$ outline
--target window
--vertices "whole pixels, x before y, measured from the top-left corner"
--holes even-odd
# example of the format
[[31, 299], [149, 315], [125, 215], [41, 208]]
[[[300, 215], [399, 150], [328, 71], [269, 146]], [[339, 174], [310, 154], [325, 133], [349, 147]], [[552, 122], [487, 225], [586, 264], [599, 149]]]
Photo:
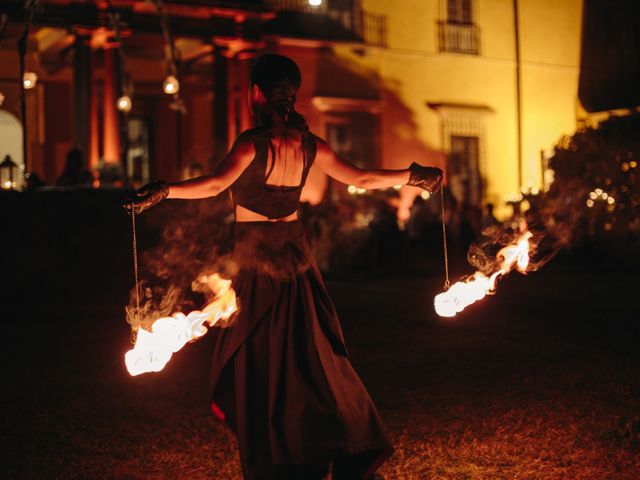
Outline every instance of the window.
[[446, 171], [451, 193], [462, 204], [469, 204], [473, 206], [481, 206], [484, 199], [485, 175], [487, 171], [485, 118], [494, 112], [491, 108], [485, 105], [479, 105], [452, 103], [442, 103], [428, 102], [428, 107], [436, 111], [441, 119], [442, 143], [441, 148], [447, 155]]
[[351, 112], [338, 115], [329, 115], [326, 124], [326, 137], [329, 144], [336, 153], [361, 168], [377, 168], [379, 164], [379, 157], [380, 151], [378, 143], [379, 135], [379, 120], [377, 115], [361, 112]]
[[130, 117], [128, 121], [128, 144], [126, 164], [127, 176], [132, 187], [136, 188], [148, 182], [150, 178], [150, 152], [149, 129], [149, 123], [147, 119], [139, 117]]
[[471, 0], [446, 0], [446, 20], [442, 20], [438, 22], [438, 30], [439, 50], [442, 52], [451, 52], [471, 54], [479, 54], [480, 45], [479, 34], [479, 28], [473, 23], [472, 8]]
[[471, 0], [447, 0], [447, 23], [472, 24], [471, 5]]
[[447, 170], [449, 185], [452, 194], [461, 205], [481, 206], [482, 202], [482, 184], [479, 166], [479, 137], [475, 136], [462, 136], [452, 135], [450, 139], [451, 147]]

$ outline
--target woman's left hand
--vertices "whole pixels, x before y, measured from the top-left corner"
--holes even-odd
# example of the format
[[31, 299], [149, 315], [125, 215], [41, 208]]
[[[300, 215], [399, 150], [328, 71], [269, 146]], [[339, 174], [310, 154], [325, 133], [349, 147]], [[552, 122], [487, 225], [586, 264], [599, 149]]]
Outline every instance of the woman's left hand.
[[128, 211], [138, 214], [147, 209], [163, 201], [169, 194], [169, 187], [167, 183], [159, 181], [155, 181], [142, 187], [130, 198], [123, 203], [123, 207]]

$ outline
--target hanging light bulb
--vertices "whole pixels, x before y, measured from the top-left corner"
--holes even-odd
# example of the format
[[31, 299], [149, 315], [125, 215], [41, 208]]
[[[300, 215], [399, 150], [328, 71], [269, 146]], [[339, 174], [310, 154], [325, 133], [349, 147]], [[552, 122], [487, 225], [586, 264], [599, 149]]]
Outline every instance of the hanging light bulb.
[[38, 78], [37, 74], [33, 72], [25, 72], [23, 76], [23, 85], [25, 89], [31, 89], [35, 87], [37, 82]]
[[322, 4], [322, 0], [308, 0], [309, 5], [312, 6], [320, 6]]
[[0, 93], [0, 105], [1, 107], [5, 99], [5, 95], [1, 92]]
[[170, 75], [166, 77], [163, 83], [163, 89], [164, 93], [170, 95], [178, 93], [180, 87], [178, 79], [174, 75]]
[[118, 98], [116, 102], [116, 106], [119, 111], [124, 112], [128, 112], [131, 110], [132, 106], [132, 102], [131, 98], [127, 95], [125, 94]]

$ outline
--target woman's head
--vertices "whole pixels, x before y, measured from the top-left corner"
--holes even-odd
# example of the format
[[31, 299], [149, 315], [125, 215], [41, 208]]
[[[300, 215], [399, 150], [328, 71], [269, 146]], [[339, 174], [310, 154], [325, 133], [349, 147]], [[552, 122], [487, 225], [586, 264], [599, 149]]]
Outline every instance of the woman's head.
[[301, 74], [300, 70], [294, 61], [287, 57], [275, 54], [267, 54], [258, 58], [252, 69], [250, 79], [250, 107], [261, 124], [272, 124], [277, 118], [283, 123], [298, 128], [307, 128], [306, 122], [302, 116], [295, 111], [296, 94], [301, 84]]

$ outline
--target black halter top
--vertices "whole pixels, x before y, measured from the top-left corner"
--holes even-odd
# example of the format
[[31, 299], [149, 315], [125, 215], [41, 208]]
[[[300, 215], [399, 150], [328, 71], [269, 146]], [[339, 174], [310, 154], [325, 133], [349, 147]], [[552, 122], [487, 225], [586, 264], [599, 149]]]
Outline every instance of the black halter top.
[[[271, 141], [272, 135], [268, 128], [260, 127], [244, 132], [252, 138], [255, 148], [255, 156], [252, 161], [230, 188], [235, 206], [239, 205], [270, 219], [275, 219], [285, 217], [297, 211], [301, 192], [316, 154], [316, 142], [314, 136], [309, 132], [303, 132], [301, 137], [303, 152], [303, 169], [300, 184], [296, 186], [282, 186], [266, 184], [275, 164], [275, 149]], [[274, 159], [268, 172], [267, 163], [270, 150]]]

